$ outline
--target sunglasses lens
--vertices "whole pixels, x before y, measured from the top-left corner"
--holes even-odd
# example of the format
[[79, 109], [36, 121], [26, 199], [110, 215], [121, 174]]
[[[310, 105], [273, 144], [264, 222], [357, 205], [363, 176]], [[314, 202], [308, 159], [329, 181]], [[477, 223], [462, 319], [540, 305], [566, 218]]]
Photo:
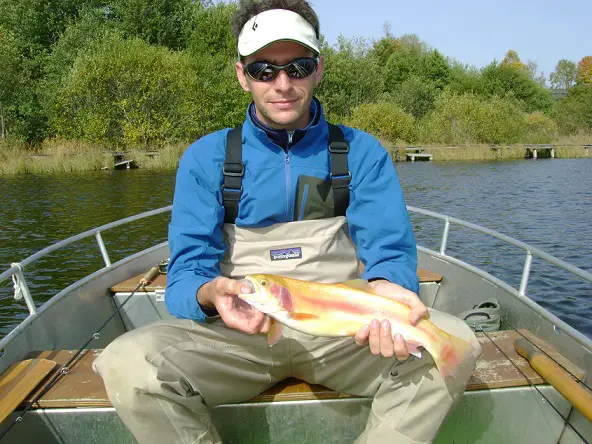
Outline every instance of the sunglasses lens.
[[248, 73], [253, 79], [261, 81], [269, 81], [273, 79], [277, 75], [278, 71], [274, 66], [264, 62], [254, 62], [246, 66], [246, 68]]
[[317, 59], [309, 58], [299, 58], [286, 65], [280, 66], [275, 65], [265, 62], [253, 62], [245, 66], [245, 68], [249, 76], [256, 80], [265, 82], [273, 80], [282, 68], [292, 78], [299, 79], [308, 77], [314, 72], [317, 66]]
[[293, 78], [304, 78], [309, 76], [313, 73], [317, 66], [316, 59], [308, 58], [301, 58], [293, 61], [287, 69], [288, 75]]

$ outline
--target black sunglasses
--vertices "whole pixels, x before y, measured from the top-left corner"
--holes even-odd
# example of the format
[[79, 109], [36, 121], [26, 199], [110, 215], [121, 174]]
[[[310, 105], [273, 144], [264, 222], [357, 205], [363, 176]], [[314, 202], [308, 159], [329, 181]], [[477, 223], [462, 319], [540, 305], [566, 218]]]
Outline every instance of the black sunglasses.
[[317, 68], [319, 60], [318, 58], [306, 57], [296, 59], [285, 65], [276, 65], [263, 61], [255, 61], [243, 66], [246, 73], [254, 80], [266, 82], [271, 81], [276, 78], [280, 71], [284, 70], [290, 78], [297, 79], [305, 78], [313, 74]]

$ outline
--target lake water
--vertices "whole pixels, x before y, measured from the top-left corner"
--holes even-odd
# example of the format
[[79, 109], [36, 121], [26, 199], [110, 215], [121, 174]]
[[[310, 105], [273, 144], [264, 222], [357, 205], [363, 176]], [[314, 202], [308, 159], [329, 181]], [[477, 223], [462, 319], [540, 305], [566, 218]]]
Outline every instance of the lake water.
[[[446, 214], [493, 229], [539, 248], [587, 271], [592, 272], [592, 159], [543, 159], [539, 160], [494, 162], [398, 163], [396, 168], [405, 193], [407, 204]], [[127, 170], [50, 176], [0, 177], [0, 194], [4, 197], [0, 210], [0, 271], [53, 243], [94, 227], [148, 210], [171, 205], [175, 178], [174, 172], [155, 172], [140, 170]], [[592, 338], [592, 285], [555, 270], [541, 261], [535, 260], [527, 294], [562, 319]], [[91, 239], [40, 260], [26, 270], [26, 279], [38, 306], [62, 288], [102, 266], [102, 260], [95, 241]], [[461, 228], [452, 228], [447, 253], [480, 267], [518, 287], [524, 261], [524, 252]], [[104, 234], [104, 239], [113, 262], [129, 254], [166, 240], [166, 230], [170, 212]], [[0, 338], [27, 316], [24, 301], [14, 301], [11, 281], [0, 282]], [[443, 224], [412, 215], [418, 244], [438, 250]]]

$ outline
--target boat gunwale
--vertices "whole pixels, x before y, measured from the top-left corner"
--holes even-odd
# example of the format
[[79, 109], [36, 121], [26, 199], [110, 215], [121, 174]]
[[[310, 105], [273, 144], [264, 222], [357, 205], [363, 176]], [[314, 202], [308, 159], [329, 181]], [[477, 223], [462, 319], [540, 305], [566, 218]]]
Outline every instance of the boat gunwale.
[[585, 347], [588, 351], [592, 353], [592, 340], [559, 318], [554, 314], [540, 305], [532, 299], [526, 296], [521, 295], [514, 287], [489, 273], [475, 266], [454, 257], [439, 253], [426, 247], [418, 246], [418, 250], [435, 258], [446, 261], [452, 264], [475, 274], [487, 281], [497, 286], [505, 291], [539, 315], [561, 330], [561, 333], [557, 332], [559, 334], [565, 333]]
[[12, 338], [23, 332], [40, 316], [54, 305], [74, 291], [96, 278], [111, 272], [122, 266], [132, 262], [137, 259], [160, 249], [168, 245], [167, 240], [128, 256], [114, 263], [110, 266], [101, 268], [90, 274], [78, 280], [61, 290], [46, 302], [40, 306], [35, 314], [29, 316], [20, 323], [3, 338], [0, 341], [0, 357], [2, 357], [2, 350], [10, 343]]
[[[445, 221], [445, 225], [441, 240], [440, 253], [419, 245], [418, 250], [438, 258], [447, 260], [474, 273], [507, 291], [545, 319], [561, 329], [582, 345], [592, 351], [592, 340], [563, 321], [522, 292], [527, 287], [521, 283], [520, 290], [483, 270], [445, 253], [446, 243], [448, 239], [450, 222], [493, 237], [527, 251], [527, 257], [522, 276], [523, 284], [526, 273], [526, 285], [530, 276], [529, 260], [534, 255], [564, 270], [592, 283], [592, 274], [534, 247], [496, 231], [454, 217], [412, 206], [406, 206], [409, 211]], [[172, 210], [172, 205], [145, 212], [102, 225], [70, 237], [47, 247], [29, 256], [17, 265], [12, 267], [0, 274], [0, 283], [26, 266], [50, 253], [75, 242], [91, 236], [96, 236], [106, 230], [167, 212]], [[11, 338], [27, 328], [31, 322], [59, 300], [74, 290], [87, 282], [116, 268], [163, 246], [168, 245], [168, 240], [140, 251], [124, 258], [114, 264], [109, 264], [88, 275], [63, 289], [39, 307], [36, 313], [32, 313], [4, 337], [0, 342], [0, 352]], [[97, 239], [100, 248], [102, 243]]]

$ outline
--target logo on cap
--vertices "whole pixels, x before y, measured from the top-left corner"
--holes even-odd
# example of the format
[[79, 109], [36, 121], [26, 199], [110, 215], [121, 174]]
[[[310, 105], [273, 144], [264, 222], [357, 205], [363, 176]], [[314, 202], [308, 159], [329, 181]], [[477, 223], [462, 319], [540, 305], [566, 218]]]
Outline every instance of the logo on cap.
[[256, 31], [258, 27], [258, 23], [257, 25], [256, 20], [253, 24], [252, 29], [254, 31]]

